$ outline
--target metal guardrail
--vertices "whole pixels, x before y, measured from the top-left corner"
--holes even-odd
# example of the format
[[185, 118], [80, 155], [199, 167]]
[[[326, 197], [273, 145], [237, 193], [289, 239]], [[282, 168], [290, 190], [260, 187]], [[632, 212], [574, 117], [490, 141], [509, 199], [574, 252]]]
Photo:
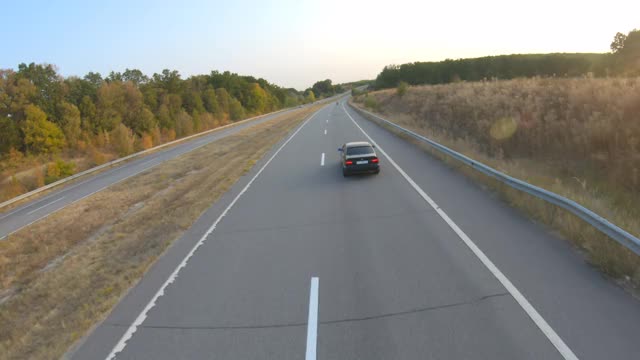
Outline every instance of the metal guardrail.
[[636, 254], [640, 256], [640, 239], [612, 223], [603, 217], [588, 209], [574, 201], [554, 193], [505, 174], [455, 151], [432, 140], [400, 126], [368, 111], [349, 104], [356, 111], [368, 115], [377, 119], [397, 130], [423, 142], [427, 143], [438, 151], [455, 159], [471, 167], [484, 174], [494, 178], [511, 187], [558, 206], [568, 211], [577, 216], [611, 238], [615, 240]]
[[[66, 183], [81, 177], [118, 164], [133, 158], [153, 152], [166, 147], [214, 132], [218, 131], [244, 123], [256, 120], [260, 118], [280, 113], [286, 111], [296, 109], [294, 108], [288, 108], [257, 116], [233, 123], [222, 126], [182, 138], [145, 150], [132, 154], [98, 166], [89, 169], [57, 181], [47, 185], [0, 203], [0, 209], [27, 198], [42, 192]], [[331, 101], [347, 94], [344, 93], [332, 97], [316, 101], [311, 105]]]

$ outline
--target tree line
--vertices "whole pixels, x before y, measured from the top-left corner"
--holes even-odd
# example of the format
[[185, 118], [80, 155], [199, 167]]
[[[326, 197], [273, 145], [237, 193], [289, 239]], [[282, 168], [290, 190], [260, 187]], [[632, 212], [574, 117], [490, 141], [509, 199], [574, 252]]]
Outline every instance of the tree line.
[[399, 83], [405, 82], [412, 85], [427, 84], [440, 84], [459, 81], [478, 81], [494, 79], [508, 79], [539, 76], [544, 77], [572, 77], [588, 75], [598, 77], [621, 75], [630, 76], [640, 76], [640, 30], [633, 30], [626, 35], [621, 33], [616, 34], [611, 45], [612, 53], [574, 53], [528, 54], [505, 55], [453, 60], [449, 59], [438, 62], [418, 62], [386, 66], [377, 77], [374, 84], [376, 88], [385, 88], [396, 87]]
[[0, 69], [0, 156], [17, 153], [31, 155], [54, 155], [66, 150], [85, 150], [89, 148], [110, 146], [122, 155], [166, 141], [215, 127], [225, 123], [313, 101], [321, 97], [333, 95], [336, 91], [330, 80], [321, 81], [303, 93], [291, 88], [282, 88], [263, 79], [226, 72], [213, 71], [207, 75], [196, 75], [183, 79], [178, 71], [167, 70], [148, 76], [136, 69], [127, 69], [123, 72], [112, 72], [106, 77], [92, 71], [82, 77], [62, 77], [52, 64], [22, 64], [15, 70]]

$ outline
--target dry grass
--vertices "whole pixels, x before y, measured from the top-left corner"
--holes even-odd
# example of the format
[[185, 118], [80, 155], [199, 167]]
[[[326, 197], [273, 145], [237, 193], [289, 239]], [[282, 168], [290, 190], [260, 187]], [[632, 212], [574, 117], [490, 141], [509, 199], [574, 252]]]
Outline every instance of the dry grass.
[[125, 292], [136, 283], [158, 256], [177, 238], [217, 199], [268, 150], [315, 109], [303, 109], [231, 135], [96, 194], [20, 231], [0, 243], [0, 359], [43, 359], [58, 358], [94, 324], [104, 318]]
[[[640, 111], [635, 110], [640, 104], [640, 79], [533, 79], [486, 83], [469, 83], [413, 87], [400, 98], [393, 89], [369, 94], [376, 111], [398, 124], [428, 137], [508, 174], [572, 199], [604, 216], [619, 226], [638, 236], [640, 232], [640, 196], [636, 175], [640, 166], [635, 139], [640, 139]], [[568, 212], [513, 189], [437, 153], [420, 143], [427, 151], [498, 192], [507, 202], [524, 211], [531, 217], [556, 229], [564, 236], [586, 252], [589, 260], [605, 272], [633, 287], [640, 286], [640, 258]]]

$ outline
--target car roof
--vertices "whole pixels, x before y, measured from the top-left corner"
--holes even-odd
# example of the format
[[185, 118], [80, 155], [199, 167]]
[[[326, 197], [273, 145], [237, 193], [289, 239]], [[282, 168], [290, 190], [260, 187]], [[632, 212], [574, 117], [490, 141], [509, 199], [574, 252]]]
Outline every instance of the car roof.
[[344, 145], [347, 147], [362, 147], [367, 146], [371, 147], [372, 146], [369, 142], [361, 141], [359, 142], [349, 142]]

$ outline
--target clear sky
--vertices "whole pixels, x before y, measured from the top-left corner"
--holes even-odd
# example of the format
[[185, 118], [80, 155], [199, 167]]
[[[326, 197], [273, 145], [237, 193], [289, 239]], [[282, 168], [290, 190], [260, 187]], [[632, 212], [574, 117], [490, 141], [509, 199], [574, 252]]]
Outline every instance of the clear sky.
[[214, 69], [261, 77], [282, 86], [304, 89], [318, 80], [329, 78], [336, 83], [375, 78], [384, 65], [420, 61], [435, 61], [443, 59], [517, 53], [573, 52], [606, 52], [615, 33], [640, 28], [640, 0], [565, 1], [561, 0], [507, 1], [500, 0], [444, 1], [373, 0], [275, 1], [240, 0], [217, 1], [195, 0], [53, 0], [43, 1], [2, 1], [0, 68], [16, 68], [20, 62], [54, 63], [64, 76], [85, 74], [91, 70], [107, 75], [111, 70], [122, 71], [126, 68], [137, 68], [149, 75], [165, 68], [176, 69], [184, 76], [208, 73]]

